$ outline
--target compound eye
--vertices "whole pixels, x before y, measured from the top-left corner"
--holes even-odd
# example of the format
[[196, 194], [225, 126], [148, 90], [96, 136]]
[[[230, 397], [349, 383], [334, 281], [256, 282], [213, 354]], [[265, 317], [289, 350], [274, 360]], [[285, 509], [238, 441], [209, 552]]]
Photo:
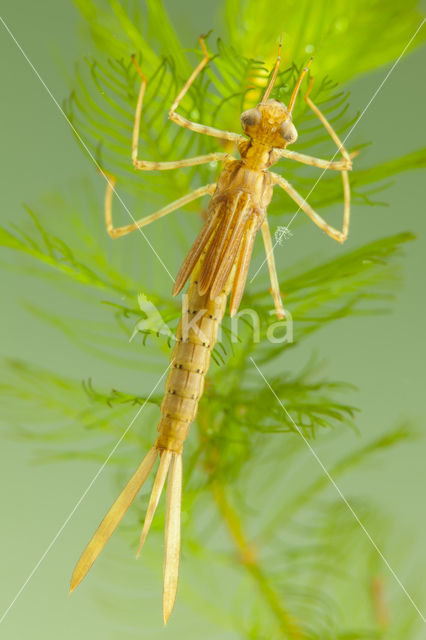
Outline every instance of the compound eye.
[[242, 113], [241, 118], [241, 123], [244, 130], [247, 127], [255, 126], [259, 124], [261, 120], [261, 115], [260, 111], [256, 108], [252, 108]]
[[281, 125], [279, 131], [281, 136], [283, 137], [287, 144], [291, 144], [295, 142], [298, 136], [297, 131], [294, 125], [290, 119], [286, 119]]

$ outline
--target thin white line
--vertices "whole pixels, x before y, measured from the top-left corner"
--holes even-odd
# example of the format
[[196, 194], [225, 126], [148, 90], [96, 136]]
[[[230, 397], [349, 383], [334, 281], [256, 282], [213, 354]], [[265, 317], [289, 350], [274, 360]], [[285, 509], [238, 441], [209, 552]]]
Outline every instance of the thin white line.
[[342, 500], [350, 511], [361, 528], [387, 567], [390, 572], [405, 594], [425, 624], [426, 624], [426, 619], [401, 581], [364, 525], [323, 463], [316, 452], [303, 434], [300, 428], [295, 422], [290, 414], [252, 357], [250, 355], [250, 359], [287, 416], [290, 420], [317, 461], [330, 482], [334, 487]]
[[163, 373], [146, 399], [133, 418], [130, 423], [113, 448], [104, 462], [98, 470], [64, 522], [38, 561], [17, 593], [9, 605], [0, 618], [0, 624], [3, 622], [7, 615], [18, 599], [29, 582], [32, 578], [47, 555], [78, 508], [97, 479], [104, 469], [122, 441], [148, 402], [154, 392], [170, 368], [172, 361]]
[[[338, 147], [331, 159], [330, 162], [332, 162], [343, 146], [346, 141], [360, 121], [363, 116], [386, 82], [393, 71], [404, 55], [406, 51], [426, 21], [426, 18], [424, 18], [408, 42], [399, 56], [393, 64], [366, 105], [340, 145]], [[268, 259], [270, 254], [273, 252], [278, 243], [276, 241], [271, 250], [268, 254], [251, 279], [249, 284], [251, 284]], [[307, 199], [312, 193], [328, 169], [324, 169], [303, 201], [307, 204]], [[299, 207], [286, 226], [288, 229], [301, 210], [301, 207]]]
[[[112, 189], [120, 203], [128, 214], [135, 225], [137, 222], [128, 208], [103, 170], [70, 120], [33, 64], [19, 43], [2, 17], [0, 15], [0, 20], [14, 42], [33, 71], [69, 125], [89, 156], [101, 174]], [[138, 226], [137, 228], [169, 276], [174, 282], [174, 279], [170, 272], [142, 229]]]

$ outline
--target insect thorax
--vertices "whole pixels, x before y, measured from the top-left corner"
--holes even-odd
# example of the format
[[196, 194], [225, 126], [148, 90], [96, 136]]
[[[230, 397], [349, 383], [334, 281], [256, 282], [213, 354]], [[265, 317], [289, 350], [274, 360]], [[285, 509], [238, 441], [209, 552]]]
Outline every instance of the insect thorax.
[[279, 150], [263, 144], [258, 141], [250, 139], [246, 139], [238, 144], [238, 150], [241, 156], [242, 161], [248, 169], [255, 171], [261, 171], [268, 168], [277, 162], [278, 162], [281, 157]]

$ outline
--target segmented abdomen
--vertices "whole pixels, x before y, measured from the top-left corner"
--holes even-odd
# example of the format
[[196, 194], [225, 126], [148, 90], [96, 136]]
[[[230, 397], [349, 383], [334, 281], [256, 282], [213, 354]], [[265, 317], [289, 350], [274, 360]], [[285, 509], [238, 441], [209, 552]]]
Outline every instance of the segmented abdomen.
[[[241, 186], [223, 193], [223, 189], [217, 189], [209, 204], [208, 217], [202, 230], [185, 260], [176, 279], [174, 293], [181, 291], [190, 273], [191, 277], [188, 293], [184, 298], [182, 316], [176, 335], [177, 341], [172, 353], [171, 368], [167, 378], [165, 395], [161, 407], [161, 418], [158, 426], [159, 436], [156, 442], [157, 448], [181, 452], [191, 424], [197, 415], [198, 403], [204, 388], [204, 380], [210, 364], [211, 351], [215, 346], [218, 330], [225, 311], [227, 296], [231, 292], [230, 313], [236, 313], [245, 284], [254, 238], [266, 211], [253, 205], [253, 195], [247, 187], [247, 171], [242, 171]], [[235, 171], [241, 171], [240, 163], [233, 161]]]
[[201, 260], [192, 275], [188, 292], [184, 297], [182, 316], [176, 335], [176, 343], [171, 356], [171, 368], [167, 378], [165, 394], [161, 406], [161, 418], [157, 428], [159, 433], [156, 443], [157, 448], [181, 452], [191, 424], [196, 417], [199, 400], [203, 393], [205, 377], [210, 363], [211, 351], [216, 343], [218, 330], [224, 314], [228, 295], [232, 282], [232, 274], [222, 292], [211, 301], [209, 294], [200, 295], [198, 289], [198, 278], [201, 264]]

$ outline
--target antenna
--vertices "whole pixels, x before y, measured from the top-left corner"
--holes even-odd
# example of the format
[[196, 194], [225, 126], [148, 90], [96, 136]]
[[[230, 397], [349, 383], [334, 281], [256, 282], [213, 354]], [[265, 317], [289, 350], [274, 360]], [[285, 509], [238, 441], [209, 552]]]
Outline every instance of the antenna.
[[279, 45], [278, 54], [273, 72], [272, 76], [263, 96], [261, 102], [264, 103], [268, 99], [274, 85], [277, 76], [281, 58], [280, 57], [282, 45], [282, 36], [281, 34]]
[[298, 80], [293, 90], [287, 110], [291, 117], [293, 111], [298, 92], [304, 77], [307, 72], [312, 61], [313, 57], [312, 56], [302, 71]]

